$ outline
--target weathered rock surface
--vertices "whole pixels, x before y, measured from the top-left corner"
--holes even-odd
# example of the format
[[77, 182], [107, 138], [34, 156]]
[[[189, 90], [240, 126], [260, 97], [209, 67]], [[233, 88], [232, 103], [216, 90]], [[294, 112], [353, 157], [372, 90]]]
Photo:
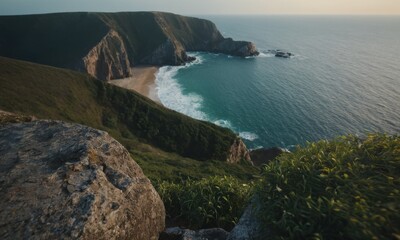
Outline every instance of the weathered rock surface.
[[178, 227], [174, 227], [172, 228], [168, 228], [160, 235], [160, 239], [158, 240], [226, 240], [229, 233], [223, 229], [221, 228], [204, 229], [196, 231], [191, 230], [187, 229], [183, 229]]
[[36, 119], [34, 116], [26, 116], [8, 112], [1, 110], [0, 111], [0, 127], [1, 127], [8, 124], [13, 123], [28, 122], [32, 121]]
[[82, 125], [65, 123], [58, 121], [47, 121], [43, 120], [24, 123], [9, 124], [0, 128], [0, 239], [7, 239], [158, 239], [158, 235], [164, 228], [165, 211], [162, 201], [150, 182], [144, 175], [140, 167], [133, 161], [125, 148], [105, 132], [93, 129]]
[[228, 163], [239, 163], [243, 161], [248, 162], [248, 163], [253, 165], [249, 152], [246, 146], [243, 141], [239, 138], [237, 138], [232, 145], [229, 151], [228, 157], [227, 160]]
[[281, 154], [288, 151], [281, 148], [275, 147], [271, 148], [262, 148], [250, 151], [250, 156], [252, 161], [256, 166], [260, 166], [264, 164], [266, 164], [270, 161], [274, 159]]
[[244, 41], [234, 41], [234, 40], [230, 38], [226, 38], [218, 43], [217, 47], [212, 51], [217, 52], [219, 52], [235, 56], [245, 57], [250, 56], [255, 56], [259, 55], [259, 53], [256, 48], [256, 47], [253, 43]]
[[268, 233], [262, 229], [261, 224], [256, 215], [259, 211], [257, 202], [257, 198], [253, 198], [251, 202], [239, 220], [237, 224], [228, 235], [227, 240], [264, 240], [268, 239]]
[[116, 31], [110, 30], [106, 36], [94, 47], [90, 50], [88, 54], [82, 59], [84, 68], [86, 72], [100, 80], [109, 80], [117, 78], [123, 78], [131, 76], [131, 64], [128, 57], [127, 53], [126, 48], [122, 39]]

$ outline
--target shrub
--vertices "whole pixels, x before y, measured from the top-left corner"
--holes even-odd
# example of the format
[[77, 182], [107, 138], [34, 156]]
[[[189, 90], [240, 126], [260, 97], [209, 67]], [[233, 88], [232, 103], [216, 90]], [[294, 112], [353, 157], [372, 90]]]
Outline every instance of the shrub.
[[363, 139], [352, 136], [341, 137], [333, 141], [322, 141], [315, 143], [309, 143], [306, 147], [297, 149], [294, 153], [282, 155], [265, 167], [263, 175], [263, 182], [258, 190], [262, 200], [262, 204], [260, 216], [266, 227], [272, 230], [274, 238], [279, 239], [295, 238], [304, 239], [400, 239], [400, 233], [400, 137], [377, 134], [372, 134]]
[[239, 219], [250, 197], [253, 184], [248, 184], [240, 183], [236, 178], [224, 176], [225, 177], [210, 177], [199, 180], [186, 180], [179, 183], [167, 182], [165, 181], [157, 185], [158, 192], [163, 200], [167, 213], [167, 220], [185, 225], [184, 227], [192, 228], [221, 227], [230, 230]]

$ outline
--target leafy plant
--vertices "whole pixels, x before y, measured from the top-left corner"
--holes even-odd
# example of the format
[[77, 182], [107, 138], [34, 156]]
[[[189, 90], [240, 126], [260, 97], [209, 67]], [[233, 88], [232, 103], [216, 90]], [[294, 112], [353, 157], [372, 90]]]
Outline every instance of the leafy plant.
[[380, 134], [372, 134], [363, 139], [353, 136], [341, 137], [333, 141], [321, 141], [314, 143], [309, 143], [306, 147], [297, 149], [294, 153], [282, 155], [265, 167], [263, 175], [263, 182], [257, 191], [262, 200], [262, 210], [260, 215], [265, 227], [272, 230], [274, 239], [400, 239], [400, 137]]
[[168, 220], [175, 223], [179, 223], [185, 227], [192, 228], [221, 227], [230, 230], [238, 220], [247, 204], [252, 191], [253, 183], [246, 184], [239, 182], [236, 178], [225, 176], [223, 177], [209, 177], [198, 181], [194, 180], [185, 180], [179, 183], [168, 182], [166, 181], [160, 183], [156, 187], [163, 201], [166, 208]]

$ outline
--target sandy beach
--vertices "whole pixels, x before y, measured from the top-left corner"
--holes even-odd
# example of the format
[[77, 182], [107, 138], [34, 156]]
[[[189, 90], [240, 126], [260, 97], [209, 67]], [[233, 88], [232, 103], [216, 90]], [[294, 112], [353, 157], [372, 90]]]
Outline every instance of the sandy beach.
[[141, 66], [132, 68], [133, 76], [128, 78], [113, 80], [109, 81], [111, 84], [131, 90], [133, 90], [151, 99], [156, 102], [161, 104], [161, 102], [157, 95], [155, 82], [156, 76], [157, 70], [158, 72], [158, 67], [152, 66]]

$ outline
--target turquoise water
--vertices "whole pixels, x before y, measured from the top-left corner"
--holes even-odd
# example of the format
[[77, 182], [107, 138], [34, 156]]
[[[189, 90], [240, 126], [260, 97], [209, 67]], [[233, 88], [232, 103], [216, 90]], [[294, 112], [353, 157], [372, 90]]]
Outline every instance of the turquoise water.
[[[232, 129], [243, 137], [250, 148], [278, 146], [288, 148], [310, 141], [333, 138], [339, 135], [350, 133], [362, 135], [368, 132], [384, 132], [392, 134], [400, 134], [400, 17], [378, 17], [264, 16], [202, 16], [213, 21], [224, 35], [238, 39], [253, 41], [261, 53], [259, 57], [242, 59], [221, 54], [190, 53], [198, 58], [195, 62], [183, 67], [164, 67], [160, 69], [156, 80], [158, 94], [163, 104], [168, 107], [198, 119], [207, 120]], [[276, 58], [266, 53], [270, 49], [283, 49], [294, 53], [296, 57], [289, 59]]]

